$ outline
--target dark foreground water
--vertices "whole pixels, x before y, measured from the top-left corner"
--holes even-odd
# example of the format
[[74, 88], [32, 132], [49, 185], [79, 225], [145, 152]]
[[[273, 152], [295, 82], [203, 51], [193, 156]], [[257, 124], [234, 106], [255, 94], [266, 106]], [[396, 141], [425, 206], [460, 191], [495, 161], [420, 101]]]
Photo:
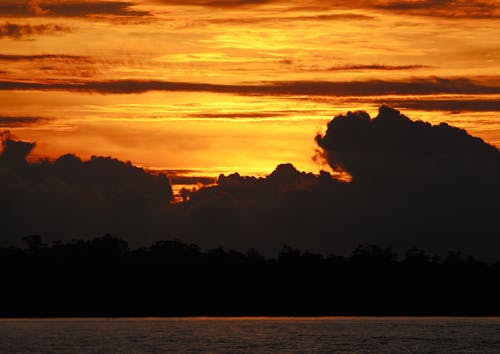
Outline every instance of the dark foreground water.
[[190, 352], [236, 353], [241, 352], [265, 353], [269, 352], [364, 353], [500, 353], [500, 318], [369, 318], [332, 317], [328, 318], [139, 318], [109, 319], [105, 318], [87, 319], [0, 319], [0, 352], [5, 353], [145, 353]]

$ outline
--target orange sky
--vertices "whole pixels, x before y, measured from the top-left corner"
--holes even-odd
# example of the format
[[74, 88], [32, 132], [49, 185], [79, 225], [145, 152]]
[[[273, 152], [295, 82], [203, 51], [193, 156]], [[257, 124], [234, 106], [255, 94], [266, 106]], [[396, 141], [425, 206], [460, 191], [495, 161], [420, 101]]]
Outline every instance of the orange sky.
[[311, 159], [314, 154], [314, 137], [334, 115], [350, 110], [366, 110], [373, 115], [382, 102], [402, 110], [408, 116], [436, 123], [442, 121], [461, 127], [500, 147], [500, 6], [496, 0], [345, 1], [213, 0], [110, 0], [41, 1], [3, 0], [0, 4], [0, 131], [9, 130], [19, 139], [38, 142], [34, 155], [54, 157], [69, 152], [82, 156], [109, 155], [149, 168], [179, 170], [190, 174], [215, 176], [222, 172], [238, 171], [244, 174], [270, 173], [278, 163], [291, 162], [300, 170], [317, 171], [323, 167]]

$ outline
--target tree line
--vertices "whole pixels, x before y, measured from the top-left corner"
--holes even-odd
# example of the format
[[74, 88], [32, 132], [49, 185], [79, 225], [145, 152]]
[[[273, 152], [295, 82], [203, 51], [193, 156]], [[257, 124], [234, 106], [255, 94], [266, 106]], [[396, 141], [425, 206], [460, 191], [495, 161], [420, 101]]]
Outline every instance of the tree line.
[[24, 247], [0, 247], [0, 276], [2, 287], [0, 294], [0, 317], [47, 316], [167, 316], [340, 315], [500, 315], [500, 262], [486, 263], [456, 251], [440, 257], [414, 247], [399, 255], [391, 249], [375, 245], [360, 245], [347, 256], [324, 255], [285, 246], [275, 258], [263, 257], [255, 248], [242, 252], [221, 248], [203, 250], [196, 245], [176, 240], [158, 241], [148, 247], [130, 249], [126, 241], [109, 235], [87, 240], [75, 240], [66, 243], [54, 242], [50, 245], [45, 244], [40, 236], [34, 235], [23, 238]]

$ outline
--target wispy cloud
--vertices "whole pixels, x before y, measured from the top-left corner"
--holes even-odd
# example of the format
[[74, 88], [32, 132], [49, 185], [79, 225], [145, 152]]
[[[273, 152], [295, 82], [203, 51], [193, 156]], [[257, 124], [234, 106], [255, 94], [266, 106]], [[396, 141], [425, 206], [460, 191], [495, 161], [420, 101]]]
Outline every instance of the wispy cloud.
[[450, 79], [434, 77], [430, 78], [418, 78], [399, 81], [377, 80], [332, 82], [328, 81], [297, 81], [265, 82], [257, 84], [238, 85], [224, 84], [199, 83], [144, 80], [121, 80], [44, 83], [34, 82], [0, 81], [0, 90], [24, 90], [84, 92], [106, 94], [123, 94], [142, 93], [152, 91], [174, 91], [228, 93], [244, 95], [311, 95], [334, 96], [366, 96], [389, 95], [421, 95], [444, 94], [500, 94], [500, 88], [496, 77], [489, 82], [481, 81], [481, 82], [466, 78], [454, 78]]
[[183, 170], [165, 170], [161, 172], [166, 174], [173, 185], [208, 185], [216, 183], [216, 178], [204, 175], [195, 175], [195, 173], [201, 171]]
[[153, 2], [169, 5], [199, 6], [211, 7], [224, 8], [230, 8], [245, 7], [254, 6], [276, 2], [280, 2], [275, 0], [189, 0], [185, 1], [181, 0], [153, 0]]
[[133, 9], [136, 3], [131, 1], [87, 1], [83, 0], [75, 1], [38, 1], [33, 0], [29, 1], [21, 0], [8, 0], [0, 6], [0, 16], [23, 17], [37, 17], [41, 16], [50, 17], [93, 17], [106, 16], [129, 17], [136, 17], [149, 16], [150, 12]]
[[93, 62], [92, 57], [86, 56], [73, 55], [59, 54], [49, 54], [27, 55], [20, 55], [0, 54], [0, 61], [16, 62], [19, 61], [42, 61], [46, 60], [55, 61], [68, 61], [89, 62], [89, 63]]
[[37, 25], [8, 23], [0, 24], [0, 38], [8, 38], [17, 40], [29, 38], [38, 35], [51, 34], [66, 33], [71, 32], [71, 27], [54, 24], [41, 24]]
[[424, 65], [390, 65], [370, 64], [366, 65], [358, 64], [360, 65], [353, 64], [355, 65], [333, 66], [325, 69], [325, 71], [359, 71], [366, 70], [373, 71], [371, 70], [387, 71], [410, 70], [422, 69], [426, 68], [430, 68], [430, 66]]
[[418, 0], [416, 1], [400, 0], [398, 1], [390, 1], [386, 2], [380, 1], [375, 2], [374, 7], [380, 9], [396, 12], [422, 16], [448, 17], [455, 18], [496, 18], [500, 17], [500, 6], [497, 0]]
[[416, 99], [394, 99], [386, 100], [378, 103], [386, 103], [399, 108], [413, 109], [429, 111], [441, 111], [464, 112], [466, 111], [471, 112], [500, 111], [500, 101], [498, 98], [492, 99], [468, 99], [461, 97], [463, 98], [449, 99], [424, 99], [420, 98]]
[[262, 119], [263, 118], [273, 118], [280, 117], [287, 114], [286, 113], [272, 112], [274, 113], [262, 112], [254, 112], [250, 113], [240, 112], [236, 112], [232, 113], [202, 113], [190, 114], [189, 117], [194, 118], [198, 118], [217, 119], [217, 118], [226, 119], [252, 118]]
[[305, 5], [297, 1], [292, 1], [286, 2], [282, 0], [189, 0], [185, 1], [179, 0], [157, 0], [154, 2], [170, 5], [201, 6], [223, 8], [253, 7], [273, 3], [286, 3], [297, 10], [304, 10], [311, 11], [335, 9], [365, 9], [399, 13], [404, 15], [436, 17], [459, 18], [472, 18], [476, 19], [495, 18], [500, 17], [500, 4], [495, 0], [384, 0], [355, 0], [347, 2], [342, 0], [333, 0], [327, 1], [313, 0]]
[[5, 128], [10, 128], [26, 126], [32, 125], [48, 119], [44, 118], [37, 117], [19, 116], [0, 116], [0, 127]]
[[266, 23], [270, 22], [274, 23], [279, 22], [304, 21], [325, 21], [348, 20], [370, 20], [374, 18], [373, 16], [348, 12], [341, 13], [309, 15], [293, 16], [287, 15], [282, 16], [278, 13], [274, 16], [254, 16], [250, 18], [248, 17], [233, 17], [206, 19], [202, 20], [202, 22], [207, 22], [219, 24], [244, 25], [260, 23]]

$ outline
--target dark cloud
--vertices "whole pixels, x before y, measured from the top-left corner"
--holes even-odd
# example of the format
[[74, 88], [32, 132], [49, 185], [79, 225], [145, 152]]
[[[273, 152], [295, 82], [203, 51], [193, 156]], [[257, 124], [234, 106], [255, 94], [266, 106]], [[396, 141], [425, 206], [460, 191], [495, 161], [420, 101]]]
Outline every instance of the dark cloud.
[[339, 82], [319, 81], [267, 82], [251, 85], [232, 85], [201, 83], [173, 82], [148, 80], [85, 81], [70, 83], [41, 83], [6, 81], [0, 81], [0, 90], [22, 90], [88, 92], [104, 94], [123, 94], [142, 93], [152, 91], [173, 91], [229, 93], [247, 95], [296, 95], [351, 96], [400, 95], [464, 94], [500, 94], [500, 88], [496, 77], [487, 82], [464, 78], [456, 78], [450, 79], [433, 77], [433, 78], [410, 79], [405, 81], [396, 81], [376, 80]]
[[112, 58], [95, 57], [89, 56], [62, 54], [36, 54], [32, 55], [16, 54], [0, 54], [0, 62], [17, 63], [33, 63], [29, 68], [30, 71], [37, 70], [41, 71], [39, 77], [57, 77], [61, 78], [81, 80], [82, 78], [87, 79], [91, 78], [102, 72], [102, 68], [108, 68], [119, 63], [123, 63], [122, 61]]
[[500, 111], [500, 100], [496, 99], [478, 99], [459, 98], [455, 99], [435, 99], [431, 100], [427, 99], [395, 99], [385, 100], [383, 101], [395, 107], [429, 111], [442, 111], [463, 112], [467, 111], [474, 112]]
[[496, 0], [474, 0], [470, 1], [462, 0], [422, 0], [418, 1], [401, 1], [375, 2], [374, 7], [380, 9], [407, 14], [422, 16], [444, 17], [455, 18], [472, 18], [481, 19], [496, 18], [500, 17], [500, 6]]
[[107, 157], [93, 157], [86, 162], [71, 154], [62, 156], [53, 162], [45, 160], [29, 163], [26, 159], [36, 144], [14, 140], [8, 131], [1, 134], [3, 151], [0, 156], [0, 223], [2, 227], [2, 243], [13, 242], [24, 235], [40, 233], [47, 236], [50, 240], [92, 236], [110, 230], [131, 239], [140, 244], [150, 239], [154, 233], [156, 237], [167, 234], [165, 215], [172, 197], [172, 189], [165, 174], [151, 174], [126, 162]]
[[152, 1], [160, 4], [171, 5], [197, 6], [220, 8], [228, 8], [247, 7], [251, 7], [260, 5], [268, 3], [276, 2], [276, 0], [189, 0], [185, 1], [181, 0], [154, 0]]
[[[40, 233], [47, 237], [67, 237], [112, 232], [135, 245], [157, 239], [174, 237], [206, 247], [224, 246], [241, 250], [252, 246], [269, 255], [275, 254], [284, 244], [325, 253], [333, 252], [339, 254], [349, 252], [358, 244], [377, 244], [403, 250], [413, 245], [438, 252], [455, 249], [487, 259], [498, 259], [500, 243], [500, 221], [498, 210], [500, 195], [500, 151], [462, 130], [443, 123], [438, 125], [412, 120], [392, 108], [382, 106], [377, 117], [372, 119], [366, 112], [351, 112], [336, 117], [329, 123], [325, 134], [317, 136], [318, 154], [335, 169], [344, 171], [352, 176], [351, 182], [342, 182], [326, 172], [316, 175], [299, 171], [290, 164], [279, 165], [274, 172], [264, 178], [242, 176], [237, 173], [219, 176], [216, 184], [191, 191], [183, 190], [184, 202], [168, 206], [164, 204], [172, 195], [167, 179], [110, 158], [95, 158], [85, 162], [72, 155], [66, 155], [53, 162], [26, 163], [26, 157], [35, 144], [17, 141], [4, 134], [4, 151], [0, 158], [0, 220], [4, 239], [10, 240], [27, 234]], [[183, 170], [171, 173], [176, 182], [193, 182], [182, 179]]]
[[416, 0], [359, 0], [348, 3], [343, 2], [339, 0], [328, 1], [329, 6], [340, 7], [361, 8], [372, 9], [396, 13], [404, 15], [415, 16], [438, 17], [450, 18], [493, 19], [500, 17], [500, 6], [496, 0]]
[[357, 65], [353, 65], [337, 66], [330, 67], [325, 70], [328, 71], [350, 71], [373, 70], [389, 71], [406, 70], [411, 70], [428, 68], [431, 66], [421, 65], [399, 65], [395, 66], [374, 64], [368, 65], [360, 65], [362, 64]]
[[415, 122], [384, 105], [374, 120], [366, 112], [353, 112], [337, 117], [329, 123], [327, 133], [316, 138], [321, 153], [335, 169], [343, 169], [354, 177], [351, 183], [340, 182], [324, 171], [318, 176], [301, 172], [288, 164], [281, 165], [267, 178], [243, 177], [237, 174], [219, 177], [217, 185], [189, 193], [188, 201], [180, 205], [181, 213], [182, 236], [206, 246], [214, 246], [214, 241], [233, 247], [257, 247], [272, 255], [284, 243], [323, 252], [347, 252], [358, 243], [382, 244], [400, 249], [414, 245], [441, 252], [451, 249], [458, 249], [487, 258], [497, 258], [500, 244], [500, 222], [497, 205], [500, 195], [500, 151], [461, 130], [443, 123], [435, 126], [420, 121]]
[[[417, 16], [454, 18], [493, 19], [500, 17], [500, 6], [496, 0], [472, 0], [470, 1], [462, 0], [353, 0], [348, 2], [341, 0], [331, 0], [327, 1], [314, 1], [310, 2], [305, 5], [299, 2], [285, 2], [293, 7], [291, 9], [297, 11], [322, 11], [336, 9], [366, 9], [397, 13], [404, 15]], [[176, 0], [157, 0], [154, 2], [170, 5], [202, 6], [209, 7], [226, 8], [253, 7], [271, 3], [285, 3], [283, 0], [190, 0], [186, 1]]]
[[317, 135], [316, 140], [324, 156], [333, 168], [345, 170], [353, 176], [353, 186], [352, 200], [360, 204], [355, 206], [355, 213], [363, 212], [360, 219], [369, 224], [372, 231], [379, 235], [386, 234], [388, 243], [406, 242], [438, 248], [444, 245], [471, 250], [492, 256], [494, 252], [489, 252], [487, 248], [500, 245], [500, 224], [495, 200], [500, 197], [500, 153], [498, 149], [469, 134], [464, 130], [452, 127], [444, 123], [433, 125], [420, 121], [414, 121], [386, 106], [382, 106], [377, 117], [372, 119], [364, 112], [353, 112], [337, 117], [329, 123], [326, 135]]
[[0, 4], [0, 16], [19, 17], [31, 17], [35, 16], [56, 17], [81, 17], [96, 18], [108, 16], [119, 17], [142, 17], [151, 15], [145, 11], [134, 10], [136, 3], [129, 1], [87, 1], [83, 0], [77, 1], [33, 1], [7, 0], [5, 4]]
[[42, 24], [38, 25], [22, 24], [5, 23], [0, 25], [0, 38], [6, 38], [17, 39], [15, 40], [30, 38], [37, 35], [53, 34], [66, 33], [71, 32], [70, 27], [53, 24]]
[[325, 21], [340, 20], [368, 20], [373, 19], [376, 17], [362, 14], [352, 13], [345, 12], [347, 13], [324, 14], [315, 15], [307, 16], [298, 16], [286, 18], [286, 19], [299, 20]]
[[61, 61], [93, 63], [94, 61], [93, 57], [75, 55], [57, 54], [49, 54], [27, 55], [18, 55], [4, 54], [0, 54], [0, 61], [14, 62], [23, 61]]
[[88, 79], [96, 76], [100, 71], [97, 67], [90, 65], [81, 65], [83, 66], [75, 65], [66, 66], [56, 65], [43, 65], [38, 68], [42, 73], [42, 75], [50, 76], [54, 76], [56, 75], [60, 77], [76, 78], [80, 79], [81, 78]]
[[19, 127], [30, 125], [44, 121], [46, 121], [46, 118], [34, 117], [11, 116], [0, 116], [0, 127], [6, 128]]
[[[325, 136], [317, 135], [316, 141], [325, 154], [330, 166], [346, 170], [357, 178], [370, 178], [377, 176], [397, 175], [402, 172], [415, 173], [411, 169], [420, 167], [416, 163], [434, 163], [434, 155], [441, 159], [450, 159], [450, 163], [456, 161], [460, 163], [471, 160], [500, 163], [500, 152], [494, 147], [487, 144], [479, 138], [468, 135], [465, 130], [449, 126], [446, 122], [436, 126], [420, 121], [412, 121], [398, 111], [386, 106], [381, 106], [379, 115], [372, 120], [366, 112], [350, 112], [346, 115], [337, 117], [329, 123]], [[408, 162], [412, 166], [405, 166]], [[464, 163], [464, 168], [469, 169]]]
[[240, 24], [244, 25], [260, 23], [266, 23], [270, 22], [275, 23], [279, 21], [326, 21], [349, 20], [370, 20], [374, 18], [373, 16], [351, 13], [345, 12], [347, 13], [325, 14], [302, 16], [263, 16], [247, 18], [242, 17], [226, 18], [217, 18], [205, 20], [203, 21], [206, 22], [220, 24], [233, 24], [237, 25]]
[[274, 112], [267, 113], [265, 112], [243, 113], [245, 112], [235, 112], [233, 113], [200, 113], [190, 114], [189, 117], [194, 118], [222, 119], [230, 119], [253, 118], [258, 119], [267, 118], [272, 118], [281, 117], [287, 114], [284, 113]]
[[17, 168], [26, 166], [28, 164], [26, 158], [31, 151], [35, 147], [35, 143], [26, 142], [13, 140], [9, 131], [5, 131], [0, 134], [0, 140], [2, 144], [2, 155], [0, 155], [0, 162], [2, 167], [11, 168]]
[[[278, 166], [274, 172], [265, 178], [245, 177], [235, 173], [227, 176], [221, 175], [218, 179], [216, 186], [206, 187], [184, 195], [187, 201], [177, 206], [178, 217], [176, 218], [179, 236], [188, 240], [197, 240], [205, 247], [213, 247], [219, 245], [241, 249], [255, 247], [270, 254], [275, 253], [285, 242], [310, 246], [318, 244], [304, 227], [309, 214], [314, 212], [313, 208], [306, 212], [307, 205], [298, 200], [294, 201], [294, 196], [304, 196], [314, 198], [316, 187], [320, 184], [341, 184], [325, 173], [318, 177], [310, 173], [299, 172], [291, 164], [283, 164]], [[306, 214], [300, 215], [304, 210]]]
[[210, 185], [216, 183], [216, 178], [212, 177], [204, 176], [193, 175], [193, 173], [199, 172], [201, 171], [179, 170], [165, 170], [164, 172], [168, 177], [170, 181], [174, 185]]

